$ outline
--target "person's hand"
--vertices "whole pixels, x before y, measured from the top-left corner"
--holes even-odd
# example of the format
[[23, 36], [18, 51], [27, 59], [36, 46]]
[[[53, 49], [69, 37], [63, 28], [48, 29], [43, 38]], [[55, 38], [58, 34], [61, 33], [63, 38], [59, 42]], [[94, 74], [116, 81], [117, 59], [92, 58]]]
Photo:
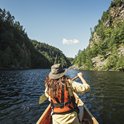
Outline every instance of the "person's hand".
[[80, 72], [76, 75], [80, 78], [84, 77], [82, 76], [84, 75]]

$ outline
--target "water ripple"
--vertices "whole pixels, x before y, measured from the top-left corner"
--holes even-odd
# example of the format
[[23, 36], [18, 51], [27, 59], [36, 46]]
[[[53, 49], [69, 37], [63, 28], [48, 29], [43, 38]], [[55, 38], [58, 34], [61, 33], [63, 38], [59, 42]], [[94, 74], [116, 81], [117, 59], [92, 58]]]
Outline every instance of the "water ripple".
[[[44, 80], [49, 71], [48, 69], [36, 69], [32, 70], [28, 70], [4, 71], [0, 71], [0, 124], [35, 124], [38, 119], [45, 109], [49, 102], [47, 101], [40, 105], [38, 103], [39, 96], [43, 93], [44, 93]], [[81, 98], [89, 109], [94, 115], [100, 123], [100, 124], [123, 124], [124, 120], [123, 115], [124, 117], [124, 73], [120, 72], [103, 72], [83, 71], [83, 74], [87, 82], [89, 83], [91, 87], [91, 91], [90, 93], [86, 93], [84, 96], [80, 96]], [[76, 70], [69, 70], [67, 74], [68, 75], [73, 78], [80, 71]], [[79, 79], [77, 80], [81, 83]], [[118, 122], [119, 119], [119, 123]]]

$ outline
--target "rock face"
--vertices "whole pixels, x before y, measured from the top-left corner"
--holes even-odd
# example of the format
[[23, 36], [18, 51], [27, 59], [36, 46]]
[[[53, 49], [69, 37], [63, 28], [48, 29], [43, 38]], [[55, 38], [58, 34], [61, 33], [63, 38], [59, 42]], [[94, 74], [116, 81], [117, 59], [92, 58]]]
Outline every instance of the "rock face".
[[97, 56], [93, 58], [92, 59], [93, 66], [95, 70], [102, 70], [102, 67], [107, 63], [104, 61], [104, 57], [99, 55], [100, 56]]
[[78, 54], [74, 61], [74, 63], [75, 65], [86, 67], [82, 69], [99, 70], [124, 70], [124, 1], [122, 0], [113, 0], [109, 8], [106, 12], [103, 12], [103, 14], [100, 20], [99, 21], [98, 25], [95, 26], [93, 32], [91, 32], [91, 38], [90, 38], [88, 47], [84, 50]]

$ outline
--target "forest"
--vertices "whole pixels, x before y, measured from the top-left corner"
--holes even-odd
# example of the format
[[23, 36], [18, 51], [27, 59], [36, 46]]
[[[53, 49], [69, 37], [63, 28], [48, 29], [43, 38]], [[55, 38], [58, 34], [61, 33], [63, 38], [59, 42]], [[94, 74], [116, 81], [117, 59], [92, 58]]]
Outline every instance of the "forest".
[[100, 70], [104, 71], [113, 70], [118, 70], [123, 71], [124, 69], [124, 1], [122, 0], [113, 0], [111, 3], [111, 4], [107, 11], [103, 12], [103, 14], [101, 18], [98, 22], [98, 23], [91, 32], [91, 37], [89, 41], [89, 44], [87, 48], [83, 50], [79, 50], [78, 54], [74, 60], [74, 64], [80, 68], [86, 70]]
[[[15, 69], [34, 68], [49, 68], [55, 61], [57, 62], [61, 62], [64, 67], [68, 67], [70, 64], [70, 62], [62, 52], [62, 51], [56, 48], [44, 43], [41, 43], [37, 41], [31, 40], [28, 36], [24, 28], [20, 23], [19, 21], [15, 21], [15, 17], [11, 15], [12, 14], [8, 11], [0, 9], [0, 69]], [[55, 59], [56, 57], [56, 61]]]

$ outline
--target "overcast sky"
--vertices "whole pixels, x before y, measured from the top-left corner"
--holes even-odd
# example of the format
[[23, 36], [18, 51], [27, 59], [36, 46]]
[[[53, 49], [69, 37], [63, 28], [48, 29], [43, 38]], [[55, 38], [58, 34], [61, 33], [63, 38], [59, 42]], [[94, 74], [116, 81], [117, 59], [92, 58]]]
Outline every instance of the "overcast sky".
[[101, 18], [103, 11], [107, 10], [111, 2], [111, 0], [0, 0], [0, 6], [2, 9], [4, 8], [12, 14], [15, 18], [15, 20], [20, 22], [24, 27], [30, 39], [34, 39], [51, 45], [56, 47], [63, 51], [64, 54], [69, 57], [74, 57], [80, 49], [82, 50], [88, 46], [90, 36], [90, 28], [94, 29], [94, 26], [98, 24], [98, 20]]

